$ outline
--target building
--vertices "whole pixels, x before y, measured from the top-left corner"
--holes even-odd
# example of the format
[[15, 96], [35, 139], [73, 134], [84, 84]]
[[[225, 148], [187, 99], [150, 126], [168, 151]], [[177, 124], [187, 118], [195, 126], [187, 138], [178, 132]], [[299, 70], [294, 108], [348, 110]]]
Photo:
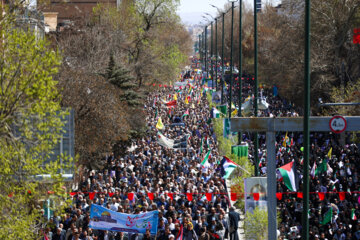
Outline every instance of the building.
[[49, 5], [45, 7], [42, 11], [44, 15], [44, 20], [50, 31], [54, 31], [56, 30], [60, 31], [64, 28], [74, 25], [78, 21], [86, 17], [91, 16], [93, 12], [93, 8], [100, 4], [116, 7], [120, 6], [122, 0], [51, 0]]

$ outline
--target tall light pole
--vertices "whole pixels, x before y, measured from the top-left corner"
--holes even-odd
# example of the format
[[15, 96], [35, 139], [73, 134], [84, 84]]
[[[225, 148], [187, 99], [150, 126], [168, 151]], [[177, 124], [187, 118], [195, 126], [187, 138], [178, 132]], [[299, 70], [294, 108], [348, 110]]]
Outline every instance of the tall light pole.
[[215, 18], [215, 59], [216, 57], [215, 62], [215, 86], [217, 92], [218, 89], [217, 81], [218, 71], [218, 40], [217, 23], [217, 18]]
[[233, 74], [233, 28], [234, 10], [234, 3], [238, 0], [229, 0], [230, 3], [231, 1], [231, 32], [230, 57], [230, 76], [229, 93], [229, 107], [228, 105], [229, 113], [229, 120], [231, 117], [231, 112], [232, 96], [232, 92]]
[[222, 44], [221, 61], [222, 68], [221, 83], [221, 104], [224, 104], [224, 42], [225, 30], [224, 26], [225, 18], [225, 14], [223, 11], [222, 16]]
[[205, 26], [205, 65], [206, 79], [208, 79], [208, 74], [207, 59], [207, 26]]
[[[254, 0], [254, 89], [255, 87], [254, 96], [254, 116], [257, 117], [258, 115], [258, 48], [257, 50], [258, 45], [257, 38], [258, 38], [257, 33], [257, 4], [258, 0]], [[258, 138], [258, 134], [256, 131], [255, 135], [254, 144], [254, 151], [255, 171], [255, 176], [258, 176], [259, 172], [258, 161], [258, 151], [259, 145]]]
[[210, 54], [210, 60], [211, 68], [211, 72], [212, 88], [213, 86], [213, 80], [214, 82], [213, 73], [213, 21], [211, 21], [211, 38], [210, 45], [211, 43]]
[[304, 157], [303, 170], [304, 174], [303, 181], [303, 202], [302, 225], [302, 239], [309, 240], [309, 221], [308, 217], [309, 201], [309, 166], [310, 136], [309, 126], [310, 106], [310, 44], [310, 4], [310, 0], [305, 0], [305, 58], [304, 60], [305, 64], [304, 68], [305, 72], [304, 79], [304, 128], [303, 132], [304, 136]]
[[[239, 5], [239, 74], [238, 78], [239, 84], [239, 95], [238, 104], [239, 108], [238, 113], [238, 117], [241, 117], [242, 113], [241, 109], [242, 103], [242, 0], [240, 0]], [[242, 141], [242, 133], [240, 132], [238, 132], [238, 144], [240, 145]]]

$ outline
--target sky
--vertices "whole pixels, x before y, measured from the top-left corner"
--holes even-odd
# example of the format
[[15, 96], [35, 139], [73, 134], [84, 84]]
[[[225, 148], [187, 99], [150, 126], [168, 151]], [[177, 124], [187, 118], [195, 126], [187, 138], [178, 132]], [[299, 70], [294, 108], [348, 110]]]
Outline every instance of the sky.
[[[214, 16], [216, 15], [217, 11], [215, 8], [210, 6], [210, 4], [214, 5], [222, 10], [224, 6], [228, 1], [229, 0], [181, 0], [181, 4], [177, 12], [180, 16], [184, 24], [196, 24], [200, 22], [201, 20], [204, 24], [207, 21], [201, 16], [205, 14], [203, 13], [208, 13]], [[265, 2], [269, 2], [275, 5], [281, 2], [281, 0], [262, 0], [263, 4]], [[244, 0], [246, 5], [253, 6], [253, 0]], [[239, 1], [236, 2], [235, 5], [237, 5]]]

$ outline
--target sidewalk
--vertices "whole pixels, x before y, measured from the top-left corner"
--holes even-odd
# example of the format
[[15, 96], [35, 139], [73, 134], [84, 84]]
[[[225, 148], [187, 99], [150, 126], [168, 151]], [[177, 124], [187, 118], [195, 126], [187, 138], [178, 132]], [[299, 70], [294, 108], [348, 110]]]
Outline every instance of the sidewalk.
[[[228, 193], [228, 198], [229, 196], [231, 206], [234, 206], [236, 213], [237, 211], [240, 215], [240, 219], [241, 219], [239, 223], [238, 236], [239, 234], [239, 240], [245, 240], [245, 235], [243, 225], [244, 227], [244, 220], [245, 216], [244, 215], [240, 209], [237, 209], [234, 205], [235, 203], [236, 202], [231, 200], [229, 192]], [[229, 186], [230, 186], [230, 181], [228, 180], [226, 180], [226, 185]]]

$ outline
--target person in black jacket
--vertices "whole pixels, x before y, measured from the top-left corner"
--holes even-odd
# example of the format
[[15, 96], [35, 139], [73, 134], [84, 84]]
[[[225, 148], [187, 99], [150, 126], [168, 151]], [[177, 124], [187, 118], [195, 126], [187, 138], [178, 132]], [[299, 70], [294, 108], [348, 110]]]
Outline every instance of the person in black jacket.
[[238, 223], [240, 220], [240, 214], [234, 211], [236, 210], [232, 207], [230, 209], [229, 216], [230, 230], [229, 228], [230, 236], [230, 240], [237, 240], [239, 239], [237, 229], [238, 231]]

